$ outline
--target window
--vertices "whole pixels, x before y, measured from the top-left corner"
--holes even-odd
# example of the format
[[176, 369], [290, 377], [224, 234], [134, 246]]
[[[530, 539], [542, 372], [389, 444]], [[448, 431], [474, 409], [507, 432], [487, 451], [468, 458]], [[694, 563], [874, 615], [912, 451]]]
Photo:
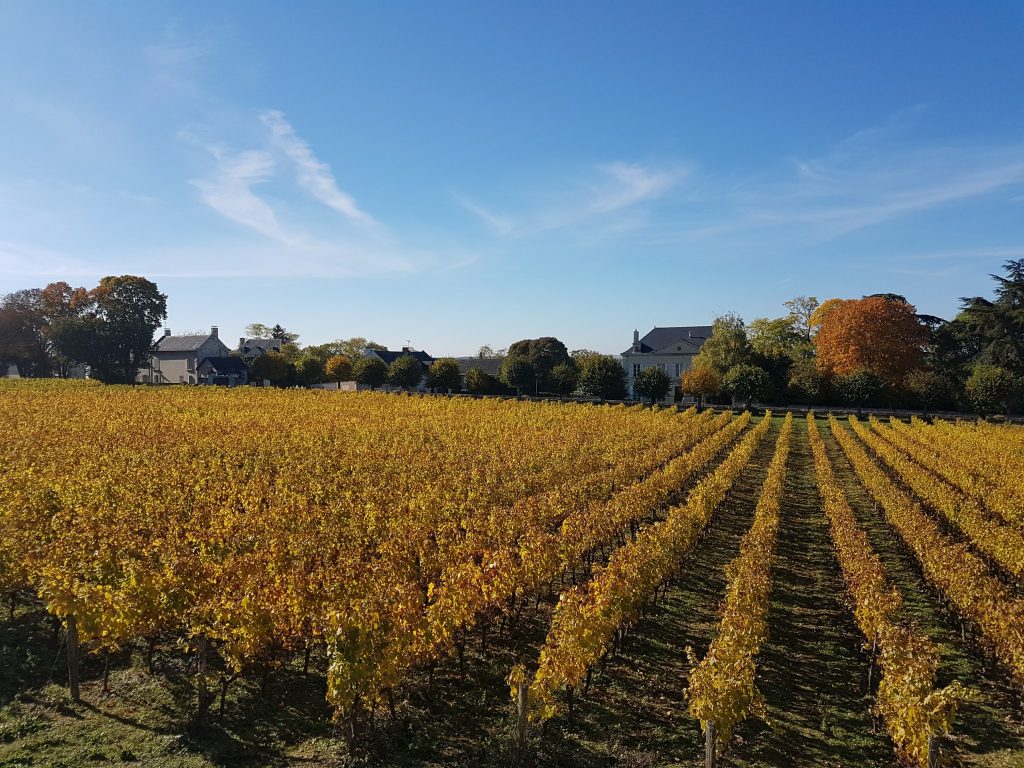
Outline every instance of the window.
[[641, 368], [640, 364], [633, 364], [633, 376], [636, 377], [639, 373], [641, 369]]
[[674, 368], [674, 374], [677, 379], [680, 375], [680, 365], [679, 363], [675, 363]]

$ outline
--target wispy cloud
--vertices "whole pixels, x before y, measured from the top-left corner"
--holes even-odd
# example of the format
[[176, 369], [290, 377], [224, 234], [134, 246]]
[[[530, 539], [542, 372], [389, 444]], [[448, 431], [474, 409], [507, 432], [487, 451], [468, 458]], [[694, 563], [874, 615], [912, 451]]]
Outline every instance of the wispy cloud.
[[958, 260], [981, 259], [987, 260], [998, 259], [1015, 259], [1024, 258], [1024, 244], [1015, 246], [977, 247], [968, 247], [938, 250], [906, 254], [902, 258], [909, 261], [924, 260]]
[[703, 174], [699, 184], [702, 193], [678, 202], [676, 220], [652, 226], [645, 244], [702, 243], [737, 252], [754, 243], [761, 250], [799, 248], [836, 240], [867, 228], [965, 202], [1024, 185], [1024, 144], [906, 146], [888, 140], [888, 131], [864, 132], [854, 141], [841, 141], [836, 150], [819, 157], [794, 159], [782, 169], [736, 181]]
[[269, 181], [275, 168], [273, 158], [268, 152], [256, 150], [231, 153], [219, 147], [207, 147], [217, 162], [216, 170], [210, 178], [190, 182], [199, 189], [203, 202], [222, 216], [283, 244], [298, 245], [301, 239], [286, 232], [281, 225], [273, 208], [253, 192], [253, 186]]
[[599, 166], [598, 170], [607, 176], [608, 180], [601, 188], [589, 205], [588, 210], [594, 213], [608, 213], [661, 197], [673, 187], [683, 174], [677, 169], [651, 169], [634, 163], [614, 162], [606, 165]]
[[24, 243], [0, 240], [0, 274], [12, 276], [27, 276], [74, 277], [95, 275], [97, 270], [93, 265], [54, 249]]
[[202, 95], [201, 74], [205, 63], [216, 48], [213, 39], [208, 35], [184, 38], [174, 27], [168, 27], [160, 41], [144, 47], [142, 53], [154, 87], [178, 96], [194, 97]]
[[481, 220], [501, 236], [529, 237], [556, 230], [572, 228], [585, 223], [590, 227], [598, 218], [607, 234], [634, 229], [633, 223], [616, 222], [608, 218], [615, 214], [636, 209], [644, 203], [652, 202], [665, 196], [687, 174], [680, 167], [652, 168], [635, 163], [617, 161], [593, 167], [584, 180], [577, 182], [574, 188], [557, 190], [543, 195], [545, 202], [519, 214], [498, 213], [465, 194], [452, 193], [456, 200], [463, 208]]
[[[266, 242], [224, 242], [208, 248], [175, 249], [155, 260], [157, 273], [166, 276], [230, 276], [241, 271], [250, 276], [309, 276], [336, 277], [406, 273], [432, 267], [445, 268], [470, 262], [477, 257], [458, 248], [435, 249], [425, 245], [405, 243], [358, 205], [353, 196], [341, 190], [329, 166], [318, 159], [310, 145], [300, 137], [282, 112], [275, 110], [260, 113], [258, 124], [267, 131], [261, 147], [235, 151], [196, 137], [195, 132], [182, 132], [181, 140], [204, 151], [215, 162], [207, 176], [190, 182], [199, 190], [202, 202], [220, 216], [262, 236]], [[321, 204], [343, 216], [342, 227], [308, 215], [310, 205]], [[286, 181], [294, 170], [299, 188], [316, 202], [312, 204], [303, 194], [296, 197]], [[261, 186], [273, 193], [259, 193]], [[164, 264], [174, 264], [170, 273]], [[207, 254], [197, 260], [195, 253]]]
[[453, 196], [461, 206], [481, 220], [498, 234], [503, 235], [509, 235], [514, 231], [515, 225], [511, 218], [491, 212], [478, 203], [463, 194], [452, 192]]
[[330, 167], [315, 156], [308, 143], [301, 139], [296, 133], [281, 111], [271, 110], [263, 113], [260, 118], [270, 130], [274, 145], [284, 153], [295, 165], [300, 186], [322, 203], [335, 210], [357, 224], [373, 228], [378, 227], [378, 222], [371, 216], [360, 208], [353, 197], [340, 189]]

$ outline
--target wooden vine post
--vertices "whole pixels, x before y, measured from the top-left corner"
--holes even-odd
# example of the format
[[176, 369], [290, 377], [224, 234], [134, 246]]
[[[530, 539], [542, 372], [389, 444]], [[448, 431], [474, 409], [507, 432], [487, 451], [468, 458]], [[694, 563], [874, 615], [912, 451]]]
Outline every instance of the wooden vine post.
[[66, 619], [67, 627], [67, 653], [69, 676], [69, 687], [72, 700], [76, 702], [80, 701], [79, 654], [80, 650], [76, 619], [74, 615], [68, 615]]
[[516, 735], [515, 753], [513, 759], [514, 766], [519, 766], [524, 763], [527, 744], [528, 722], [528, 698], [529, 682], [523, 678], [518, 685], [516, 702], [517, 710]]
[[197, 639], [196, 649], [197, 671], [198, 705], [196, 720], [196, 725], [204, 725], [211, 702], [211, 695], [208, 687], [207, 674], [207, 660], [208, 640], [205, 634], [200, 634]]
[[929, 734], [927, 741], [927, 750], [926, 763], [928, 768], [938, 768], [939, 764], [939, 751], [937, 741], [935, 734]]
[[717, 758], [717, 737], [715, 725], [713, 721], [709, 720], [706, 725], [705, 732], [705, 768], [717, 768], [718, 763]]

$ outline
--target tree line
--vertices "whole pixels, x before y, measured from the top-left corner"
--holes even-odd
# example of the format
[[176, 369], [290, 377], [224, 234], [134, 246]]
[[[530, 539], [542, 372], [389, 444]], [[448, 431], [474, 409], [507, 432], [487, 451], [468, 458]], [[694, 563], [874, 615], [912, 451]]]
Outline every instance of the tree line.
[[[776, 318], [758, 318], [748, 324], [735, 312], [716, 317], [711, 335], [680, 380], [681, 393], [712, 402], [870, 406], [933, 409], [971, 409], [987, 415], [1019, 408], [1024, 395], [1024, 259], [1005, 262], [1003, 275], [991, 275], [996, 284], [993, 297], [963, 297], [958, 315], [951, 321], [919, 313], [905, 297], [885, 292], [854, 299], [798, 297], [784, 303], [786, 314]], [[364, 386], [412, 389], [422, 384], [434, 391], [482, 394], [580, 395], [612, 400], [627, 398], [626, 373], [619, 358], [584, 349], [571, 351], [555, 336], [521, 340], [500, 351], [481, 346], [479, 359], [500, 359], [500, 364], [470, 366], [464, 377], [456, 358], [438, 358], [428, 368], [412, 355], [402, 355], [389, 364], [363, 350], [387, 348], [361, 336], [303, 348], [298, 335], [279, 325], [251, 324], [246, 330], [251, 337], [283, 339], [281, 352], [271, 351], [250, 362], [250, 377], [281, 386], [308, 386], [324, 382], [355, 381]], [[131, 383], [152, 352], [153, 336], [166, 317], [166, 296], [144, 277], [104, 277], [94, 289], [74, 288], [64, 282], [14, 292], [0, 299], [0, 364], [14, 364], [22, 377], [66, 376], [74, 366], [88, 366], [93, 377], [107, 383]], [[671, 379], [654, 365], [641, 371], [634, 380], [635, 394], [656, 403], [670, 394]]]
[[139, 368], [148, 363], [154, 334], [166, 318], [166, 295], [159, 292], [156, 285], [143, 277], [126, 275], [103, 277], [93, 289], [74, 288], [65, 282], [52, 283], [41, 289], [23, 289], [4, 296], [0, 301], [0, 366], [16, 365], [20, 377], [66, 377], [75, 366], [88, 366], [92, 376], [104, 383], [134, 383]]
[[1024, 391], [1024, 259], [1004, 263], [1005, 275], [991, 275], [996, 284], [993, 298], [965, 297], [953, 321], [921, 314], [905, 297], [891, 293], [875, 294], [856, 299], [833, 298], [821, 303], [814, 297], [798, 297], [784, 303], [789, 313], [779, 318], [759, 318], [747, 325], [736, 313], [716, 317], [711, 337], [705, 342], [681, 384], [683, 391], [701, 398], [714, 398], [726, 393], [739, 400], [814, 405], [836, 404], [921, 409], [971, 409], [986, 415], [1019, 409]]

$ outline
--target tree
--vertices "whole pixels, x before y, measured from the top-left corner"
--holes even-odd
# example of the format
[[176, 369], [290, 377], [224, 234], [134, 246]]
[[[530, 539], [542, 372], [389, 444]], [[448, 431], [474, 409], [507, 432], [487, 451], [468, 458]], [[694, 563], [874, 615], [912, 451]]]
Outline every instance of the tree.
[[790, 368], [787, 383], [788, 394], [791, 400], [801, 404], [814, 405], [824, 403], [827, 398], [829, 390], [829, 380], [822, 372], [818, 370], [815, 359], [808, 359], [795, 362]]
[[735, 397], [745, 402], [747, 408], [749, 409], [754, 401], [762, 398], [770, 386], [770, 377], [764, 369], [758, 366], [747, 364], [742, 364], [731, 367], [722, 380], [723, 387]]
[[568, 351], [564, 343], [553, 337], [543, 337], [536, 339], [527, 339], [515, 342], [508, 348], [508, 357], [518, 356], [525, 357], [533, 367], [536, 389], [540, 391], [552, 391], [553, 385], [550, 375], [553, 368], [557, 365], [570, 362]]
[[403, 354], [395, 359], [388, 367], [388, 374], [387, 379], [389, 383], [407, 390], [417, 387], [424, 377], [423, 365], [417, 358], [408, 354]]
[[153, 336], [166, 317], [166, 295], [159, 292], [156, 285], [143, 277], [125, 275], [103, 277], [96, 288], [90, 291], [82, 315], [74, 322], [78, 327], [72, 335], [80, 346], [79, 355], [81, 361], [89, 365], [93, 376], [104, 383], [134, 383], [140, 367], [148, 363], [153, 345]]
[[360, 356], [353, 365], [353, 375], [357, 383], [369, 386], [372, 390], [384, 384], [388, 377], [389, 372], [388, 365], [381, 359], [375, 356]]
[[571, 359], [578, 369], [582, 367], [584, 360], [598, 357], [602, 357], [602, 354], [596, 351], [588, 349], [578, 349], [572, 351], [570, 355]]
[[811, 320], [819, 306], [818, 298], [812, 297], [799, 296], [782, 303], [789, 311], [789, 318], [795, 331], [806, 341], [810, 341], [814, 330]]
[[645, 368], [636, 376], [634, 384], [635, 389], [638, 394], [649, 399], [651, 404], [665, 399], [671, 385], [671, 381], [667, 374], [658, 367], [650, 366]]
[[859, 369], [837, 377], [835, 384], [838, 393], [845, 404], [857, 407], [859, 414], [862, 408], [875, 402], [885, 388], [885, 382], [876, 374], [866, 369]]
[[458, 362], [453, 358], [437, 358], [428, 369], [426, 385], [435, 391], [458, 392], [461, 388], [461, 373]]
[[1008, 414], [1020, 386], [1019, 380], [1008, 369], [986, 364], [980, 364], [975, 366], [965, 385], [965, 394], [969, 402], [978, 412], [983, 417], [999, 412]]
[[326, 377], [331, 381], [337, 382], [340, 386], [341, 381], [348, 381], [352, 380], [353, 370], [353, 366], [349, 358], [339, 354], [336, 354], [327, 359], [324, 370]]
[[809, 332], [812, 338], [817, 333], [825, 319], [834, 309], [842, 304], [845, 300], [837, 298], [833, 298], [827, 300], [819, 305], [812, 313], [808, 321]]
[[864, 299], [842, 301], [831, 308], [825, 316], [814, 339], [819, 370], [829, 375], [846, 375], [862, 370], [869, 371], [891, 386], [898, 386], [908, 373], [922, 366], [924, 349], [929, 339], [929, 333], [917, 318], [915, 309], [911, 304], [882, 297], [869, 297]]
[[930, 340], [925, 353], [925, 363], [934, 371], [942, 374], [962, 387], [969, 373], [970, 363], [979, 359], [985, 346], [984, 336], [973, 325], [973, 320], [968, 313], [962, 311], [951, 321], [938, 323], [929, 328]]
[[752, 351], [747, 337], [746, 328], [742, 319], [733, 312], [718, 317], [714, 320], [711, 336], [704, 342], [692, 363], [692, 367], [711, 367], [722, 377], [732, 367], [749, 362]]
[[934, 371], [924, 370], [910, 372], [905, 381], [905, 387], [913, 396], [926, 414], [936, 406], [950, 404], [955, 400], [955, 384], [947, 377]]
[[478, 359], [499, 359], [505, 357], [507, 353], [507, 350], [503, 349], [494, 350], [490, 345], [485, 344], [480, 347], [476, 355]]
[[288, 384], [292, 374], [292, 368], [287, 359], [282, 353], [275, 351], [269, 351], [254, 360], [251, 366], [251, 376], [257, 380], [269, 380], [272, 386], [282, 387]]
[[481, 368], [475, 366], [468, 370], [465, 377], [465, 388], [467, 392], [480, 395], [493, 393], [495, 386], [498, 382]]
[[45, 335], [47, 339], [54, 372], [60, 377], [64, 378], [68, 376], [72, 366], [83, 361], [80, 345], [76, 344], [76, 326], [87, 308], [89, 301], [88, 291], [84, 287], [72, 288], [67, 282], [56, 282], [48, 285], [43, 289], [40, 295], [41, 308], [46, 321]]
[[50, 358], [47, 341], [47, 322], [42, 308], [41, 291], [37, 289], [23, 289], [5, 296], [0, 303], [0, 365], [15, 364], [21, 377], [35, 377], [48, 375], [50, 371]]
[[298, 344], [291, 342], [286, 342], [281, 345], [280, 352], [291, 365], [298, 366], [305, 353]]
[[703, 407], [705, 397], [709, 397], [718, 393], [721, 388], [721, 381], [716, 371], [712, 368], [706, 366], [693, 368], [683, 373], [681, 377], [681, 388], [684, 393], [696, 397], [698, 401], [698, 407]]
[[775, 319], [757, 318], [748, 327], [748, 336], [751, 348], [756, 353], [768, 359], [775, 360], [783, 359], [792, 360], [803, 359], [813, 355], [813, 347], [800, 331], [792, 317], [784, 317]]
[[290, 332], [278, 323], [270, 327], [260, 323], [253, 323], [246, 326], [245, 331], [246, 335], [251, 338], [264, 339], [281, 339], [288, 343], [296, 344], [300, 336], [296, 333]]
[[578, 386], [579, 372], [575, 364], [571, 362], [569, 363], [561, 363], [552, 368], [550, 375], [550, 380], [553, 392], [562, 395], [568, 395], [573, 393]]
[[578, 386], [580, 392], [587, 396], [600, 398], [606, 400], [621, 400], [626, 398], [626, 373], [621, 363], [617, 358], [607, 355], [596, 354], [591, 356], [585, 356], [581, 359]]
[[510, 354], [504, 359], [499, 370], [498, 379], [506, 385], [514, 389], [521, 395], [535, 389], [536, 383], [536, 374], [533, 365], [527, 357], [520, 354]]
[[990, 275], [997, 283], [994, 301], [978, 297], [962, 299], [962, 318], [978, 337], [981, 348], [976, 360], [992, 365], [1003, 367], [1016, 374], [1024, 374], [1024, 258], [1004, 262], [1005, 276]]
[[342, 340], [336, 340], [324, 346], [329, 347], [331, 355], [340, 355], [345, 357], [352, 361], [356, 361], [363, 356], [364, 349], [369, 349], [381, 351], [386, 350], [386, 347], [363, 337], [351, 337], [353, 338]]
[[325, 380], [325, 363], [318, 356], [306, 354], [302, 356], [294, 366], [297, 379], [301, 385], [308, 386], [321, 383]]

